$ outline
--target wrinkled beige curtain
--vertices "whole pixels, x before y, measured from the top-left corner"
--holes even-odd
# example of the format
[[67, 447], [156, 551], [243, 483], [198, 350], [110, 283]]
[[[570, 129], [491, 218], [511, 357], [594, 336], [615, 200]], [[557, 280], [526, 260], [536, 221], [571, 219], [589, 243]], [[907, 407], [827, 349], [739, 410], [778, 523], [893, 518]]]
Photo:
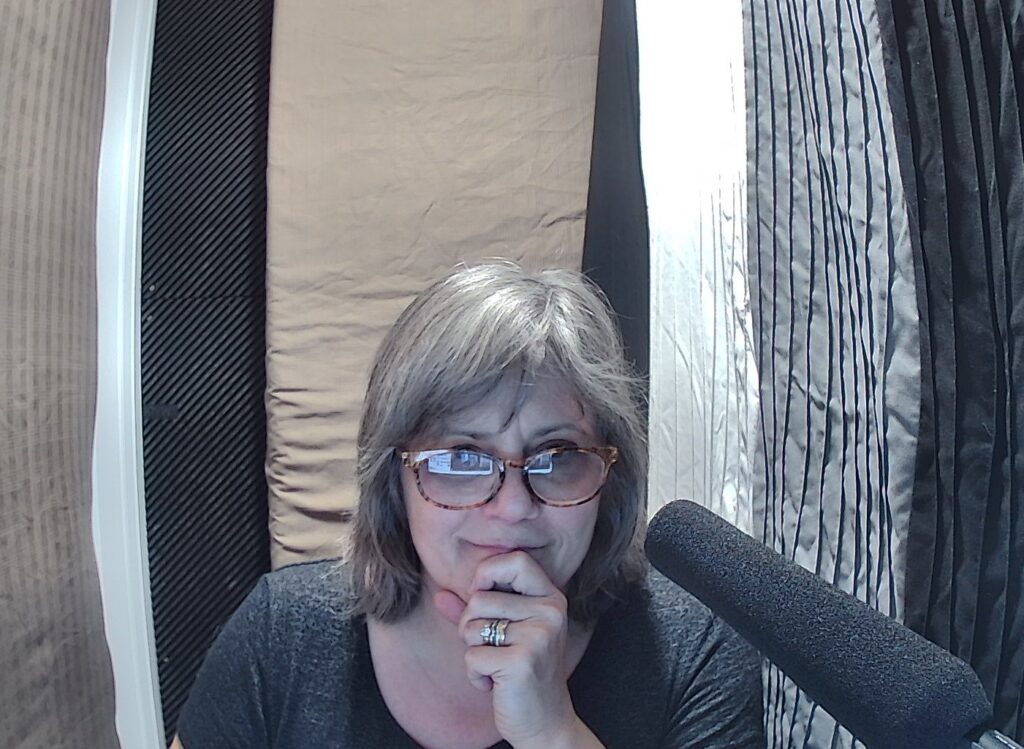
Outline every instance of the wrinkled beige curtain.
[[516, 258], [531, 265], [580, 267], [587, 197], [602, 2], [598, 0], [525, 0], [516, 3], [445, 0], [427, 5], [411, 0], [345, 2], [277, 0], [274, 17], [268, 162], [267, 329], [268, 474], [273, 564], [277, 566], [310, 558], [337, 555], [345, 519], [355, 503], [355, 435], [370, 359], [382, 335], [406, 303], [433, 278], [460, 261], [497, 256]]
[[91, 461], [96, 379], [95, 248], [96, 190], [110, 3], [100, 0], [6, 0], [0, 4], [0, 746], [12, 749], [67, 746], [116, 747], [112, 672], [104, 634], [91, 522]]

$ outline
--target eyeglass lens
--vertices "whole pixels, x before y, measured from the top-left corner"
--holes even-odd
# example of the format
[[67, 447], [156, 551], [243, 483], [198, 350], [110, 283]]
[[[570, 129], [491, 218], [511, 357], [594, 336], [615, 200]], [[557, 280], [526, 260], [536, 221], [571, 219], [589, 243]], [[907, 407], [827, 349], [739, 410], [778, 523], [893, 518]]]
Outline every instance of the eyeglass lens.
[[[449, 505], [469, 505], [482, 502], [493, 494], [501, 481], [498, 461], [491, 456], [478, 451], [462, 449], [444, 451], [430, 456], [420, 464], [419, 474], [421, 490], [432, 500]], [[532, 457], [524, 468], [530, 487], [537, 496], [549, 503], [570, 503], [592, 496], [604, 482], [605, 462], [598, 454], [570, 449], [556, 452], [544, 452]]]

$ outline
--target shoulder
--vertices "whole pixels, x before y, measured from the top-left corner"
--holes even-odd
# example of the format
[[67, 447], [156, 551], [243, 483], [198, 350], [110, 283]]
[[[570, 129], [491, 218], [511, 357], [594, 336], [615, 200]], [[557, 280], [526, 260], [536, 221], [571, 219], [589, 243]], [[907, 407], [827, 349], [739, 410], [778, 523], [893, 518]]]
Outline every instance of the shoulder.
[[321, 606], [336, 609], [345, 608], [352, 600], [348, 571], [343, 562], [337, 559], [329, 559], [296, 564], [284, 567], [264, 575], [261, 582], [265, 587], [268, 602], [273, 606], [287, 608], [293, 606]]
[[351, 609], [354, 601], [347, 569], [340, 560], [333, 559], [293, 565], [276, 570], [263, 576], [252, 595], [258, 599], [255, 603], [264, 609], [266, 625], [270, 629], [274, 644], [293, 642], [298, 638], [317, 640], [325, 636], [338, 636], [342, 630], [348, 631], [351, 620]]
[[344, 568], [335, 560], [300, 564], [263, 575], [223, 628], [207, 653], [177, 727], [186, 748], [202, 746], [267, 746], [267, 736], [277, 735], [280, 726], [308, 726], [331, 705], [331, 700], [359, 660], [358, 628], [346, 611], [350, 597]]
[[714, 624], [716, 618], [712, 612], [693, 595], [667, 578], [655, 569], [649, 568], [645, 579], [633, 586], [627, 595], [610, 610], [606, 618], [614, 622], [621, 620], [628, 622], [628, 626], [635, 627], [642, 621], [649, 627], [671, 634], [698, 635]]
[[749, 644], [728, 625], [692, 594], [653, 569], [648, 576], [647, 584], [651, 594], [651, 611], [663, 630], [678, 642], [687, 643], [693, 648], [701, 650], [716, 650], [725, 645], [748, 657], [751, 662], [759, 662], [759, 657]]
[[668, 722], [662, 744], [666, 746], [739, 747], [764, 747], [762, 707], [761, 658], [755, 649], [694, 596], [656, 571], [652, 571], [647, 577], [645, 594], [633, 612], [640, 622], [645, 622], [665, 666], [661, 673], [668, 698]]
[[258, 581], [218, 635], [217, 642], [221, 647], [245, 648], [261, 661], [296, 657], [322, 646], [325, 638], [348, 640], [353, 621], [350, 615], [352, 597], [345, 568], [336, 559], [294, 565], [264, 574]]
[[760, 670], [760, 658], [751, 646], [693, 595], [652, 568], [643, 582], [635, 587], [628, 596], [610, 611], [604, 626], [615, 634], [614, 641], [627, 644], [629, 650], [653, 652], [672, 672], [664, 675], [680, 686], [689, 683], [700, 671], [711, 668], [723, 676], [746, 678]]
[[[760, 660], [756, 652], [694, 596], [653, 569], [599, 620], [583, 662], [572, 678], [584, 720], [606, 738], [606, 745], [692, 746], [741, 748], [762, 746]], [[641, 716], [624, 727], [611, 715]]]
[[599, 620], [591, 644], [600, 654], [629, 663], [658, 663], [657, 673], [670, 677], [665, 671], [671, 665], [699, 660], [697, 654], [713, 635], [717, 620], [709, 609], [687, 591], [673, 583], [655, 570], [649, 569], [645, 578], [633, 584], [625, 594]]
[[682, 587], [673, 582], [653, 568], [649, 568], [645, 582], [646, 591], [649, 598], [649, 606], [653, 615], [662, 618], [669, 618], [672, 622], [680, 614], [684, 614], [690, 620], [705, 622], [713, 618], [712, 612], [694, 596]]
[[360, 645], [359, 622], [351, 614], [352, 597], [346, 568], [335, 559], [293, 565], [265, 574], [235, 616], [245, 621], [232, 639], [241, 641], [263, 674], [263, 693], [269, 705], [280, 705], [290, 695], [306, 695], [310, 684], [320, 686], [333, 683], [357, 663]]

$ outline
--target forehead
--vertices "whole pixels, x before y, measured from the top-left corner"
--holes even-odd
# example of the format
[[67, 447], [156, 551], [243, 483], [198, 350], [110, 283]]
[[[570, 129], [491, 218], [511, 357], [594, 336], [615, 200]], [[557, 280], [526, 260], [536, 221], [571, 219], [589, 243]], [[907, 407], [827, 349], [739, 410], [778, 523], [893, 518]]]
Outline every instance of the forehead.
[[530, 383], [508, 379], [476, 403], [453, 413], [440, 421], [438, 431], [447, 434], [456, 433], [485, 436], [497, 436], [514, 430], [526, 436], [562, 427], [573, 428], [585, 433], [592, 433], [595, 428], [592, 415], [566, 380], [560, 378], [542, 377]]

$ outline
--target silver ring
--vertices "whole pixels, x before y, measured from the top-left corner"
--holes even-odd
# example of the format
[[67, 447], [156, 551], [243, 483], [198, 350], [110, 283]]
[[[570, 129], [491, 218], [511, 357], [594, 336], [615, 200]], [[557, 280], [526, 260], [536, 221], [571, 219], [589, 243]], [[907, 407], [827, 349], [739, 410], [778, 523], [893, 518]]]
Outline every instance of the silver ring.
[[501, 647], [505, 646], [506, 632], [511, 620], [505, 619], [492, 619], [486, 621], [480, 631], [480, 635], [484, 645], [496, 647]]

